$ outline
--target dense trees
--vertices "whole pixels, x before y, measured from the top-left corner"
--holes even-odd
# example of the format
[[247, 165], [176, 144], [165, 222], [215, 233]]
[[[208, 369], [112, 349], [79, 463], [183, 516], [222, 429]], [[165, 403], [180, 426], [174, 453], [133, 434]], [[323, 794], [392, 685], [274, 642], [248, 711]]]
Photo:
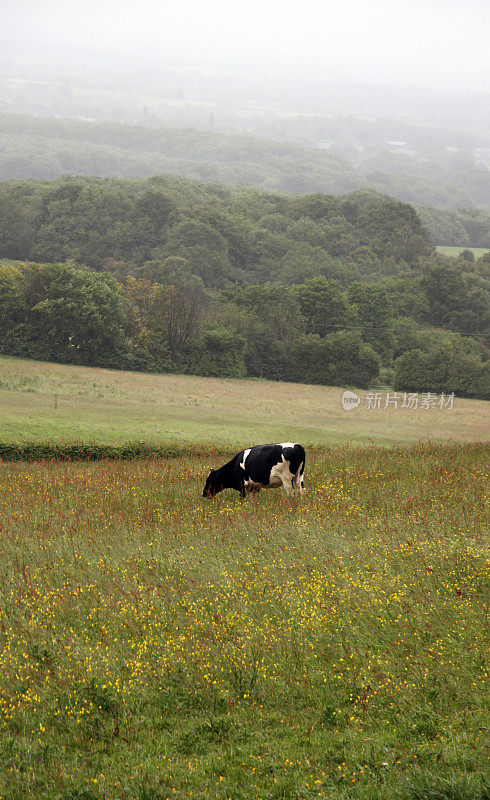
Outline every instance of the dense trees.
[[183, 358], [189, 338], [196, 334], [206, 316], [206, 293], [201, 279], [192, 275], [189, 279], [158, 287], [153, 294], [150, 310], [150, 323], [154, 329], [166, 343], [171, 365], [175, 368]]
[[[236, 377], [250, 376], [306, 382], [366, 387], [375, 380], [382, 365], [391, 369], [394, 360], [396, 388], [413, 391], [452, 391], [465, 396], [489, 397], [488, 355], [484, 339], [476, 340], [442, 328], [423, 326], [410, 316], [394, 317], [389, 280], [378, 284], [353, 283], [346, 292], [336, 282], [317, 277], [291, 287], [275, 283], [231, 286], [216, 294], [206, 289], [200, 277], [191, 273], [188, 263], [179, 258], [145, 263], [148, 277], [127, 275], [119, 282], [106, 272], [99, 273], [67, 264], [4, 263], [0, 268], [0, 352], [62, 362], [154, 371], [184, 371], [213, 376]], [[405, 280], [410, 291], [424, 295], [424, 277], [420, 277], [415, 286], [411, 278]]]
[[422, 278], [421, 285], [427, 299], [428, 308], [427, 319], [431, 324], [457, 330], [463, 333], [488, 332], [490, 325], [490, 312], [488, 292], [485, 288], [484, 282], [474, 273], [465, 273], [459, 265], [450, 268], [443, 262], [431, 265]]
[[318, 276], [308, 280], [303, 284], [296, 287], [295, 294], [300, 306], [301, 311], [306, 321], [306, 331], [322, 337], [345, 328], [348, 329], [354, 327], [358, 321], [358, 316], [354, 308], [349, 303], [346, 293], [342, 291], [338, 282], [329, 280], [322, 276]]
[[450, 393], [454, 392], [456, 396], [490, 399], [490, 361], [483, 362], [475, 355], [466, 353], [459, 343], [446, 341], [434, 345], [424, 352], [417, 349], [408, 351], [395, 361], [395, 373], [394, 384], [395, 388], [411, 392], [423, 392]]
[[398, 389], [454, 391], [469, 396], [488, 397], [488, 342], [489, 308], [488, 258], [475, 259], [470, 251], [453, 260], [434, 252], [417, 214], [404, 204], [364, 191], [338, 198], [316, 194], [294, 198], [160, 177], [144, 181], [65, 179], [51, 183], [11, 182], [0, 185], [0, 257], [25, 261], [4, 261], [0, 267], [0, 350], [4, 353], [75, 363], [157, 371], [173, 370], [228, 377], [250, 376], [318, 383], [362, 386], [394, 376]]
[[481, 208], [464, 208], [452, 210], [446, 210], [435, 208], [420, 208], [419, 213], [422, 221], [430, 233], [432, 241], [436, 244], [462, 247], [466, 246], [490, 248], [490, 210]]
[[390, 299], [384, 286], [380, 285], [355, 282], [349, 287], [348, 296], [356, 311], [360, 324], [364, 340], [369, 343], [381, 358], [384, 364], [388, 364], [392, 361], [394, 345], [393, 324], [394, 319]]
[[0, 274], [0, 321], [3, 352], [28, 355], [37, 358], [76, 364], [114, 366], [124, 351], [124, 320], [122, 299], [118, 286], [112, 277], [83, 271], [68, 265], [28, 265], [22, 268], [3, 267]]
[[16, 354], [16, 341], [23, 336], [26, 319], [29, 308], [27, 293], [24, 283], [24, 277], [20, 268], [10, 264], [4, 264], [0, 269], [0, 342], [4, 352]]
[[342, 198], [320, 195], [290, 198], [244, 190], [232, 190], [162, 177], [136, 182], [84, 178], [64, 179], [50, 183], [32, 182], [7, 182], [0, 185], [0, 256], [44, 262], [59, 262], [69, 258], [100, 271], [108, 259], [128, 263], [131, 271], [139, 269], [148, 261], [177, 257], [184, 258], [208, 286], [217, 288], [236, 281], [300, 283], [318, 274], [347, 283], [367, 275], [393, 274], [408, 266], [416, 266], [419, 258], [432, 250], [428, 235], [414, 211], [406, 205], [371, 192], [357, 192]]
[[186, 219], [170, 228], [165, 246], [159, 251], [164, 255], [174, 255], [185, 259], [193, 272], [200, 275], [208, 286], [221, 286], [229, 276], [230, 266], [227, 241], [215, 227], [195, 219]]
[[[0, 179], [55, 179], [66, 174], [141, 178], [160, 173], [173, 174], [204, 181], [256, 186], [262, 189], [298, 193], [331, 193], [337, 195], [367, 187], [417, 205], [450, 209], [484, 207], [490, 203], [490, 171], [471, 156], [478, 139], [448, 132], [407, 128], [401, 122], [339, 119], [300, 117], [274, 121], [273, 130], [262, 129], [272, 139], [285, 138], [291, 141], [271, 141], [250, 136], [184, 129], [101, 123], [0, 114]], [[448, 225], [430, 212], [424, 221], [440, 235], [456, 231], [453, 220]], [[410, 139], [408, 152], [392, 152], [388, 139]], [[469, 228], [463, 224], [471, 240], [454, 242], [435, 238], [434, 243], [479, 245], [471, 237]], [[299, 137], [287, 128], [298, 124], [307, 135], [299, 135], [300, 144], [290, 143]], [[450, 156], [446, 151], [449, 142], [461, 152]], [[366, 127], [379, 127], [373, 138]], [[393, 130], [399, 128], [399, 133], [393, 137]]]

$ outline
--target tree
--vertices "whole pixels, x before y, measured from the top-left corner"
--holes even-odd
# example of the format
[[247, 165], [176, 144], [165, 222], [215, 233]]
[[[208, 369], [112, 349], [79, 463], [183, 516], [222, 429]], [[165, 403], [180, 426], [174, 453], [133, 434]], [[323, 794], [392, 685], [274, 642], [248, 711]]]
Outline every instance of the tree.
[[148, 326], [148, 321], [151, 311], [153, 299], [158, 289], [158, 285], [153, 281], [142, 278], [138, 278], [129, 274], [121, 285], [121, 292], [125, 300], [127, 327], [131, 339], [139, 342], [137, 343], [147, 343], [150, 337], [150, 330]]
[[268, 283], [263, 285], [248, 285], [240, 287], [231, 287], [223, 291], [221, 297], [234, 303], [240, 307], [246, 309], [264, 323], [269, 330], [270, 339], [285, 341], [289, 340], [303, 329], [304, 323], [298, 300], [293, 290], [280, 284]]
[[335, 384], [340, 385], [352, 385], [367, 389], [370, 382], [374, 380], [378, 374], [381, 364], [381, 360], [374, 348], [362, 341], [361, 337], [356, 331], [340, 331], [325, 338], [329, 351], [329, 357], [335, 365]]
[[223, 236], [211, 226], [194, 220], [185, 220], [170, 229], [169, 235], [164, 251], [167, 256], [179, 256], [187, 260], [193, 273], [200, 276], [207, 286], [220, 286], [232, 269], [228, 259], [228, 248], [227, 243]]
[[5, 334], [11, 325], [22, 321], [26, 314], [28, 309], [23, 278], [21, 270], [17, 267], [9, 264], [0, 264], [0, 333]]
[[137, 221], [142, 215], [148, 217], [158, 230], [164, 227], [167, 223], [170, 215], [175, 208], [175, 203], [169, 195], [153, 188], [146, 188], [136, 197], [135, 201], [133, 215]]
[[321, 247], [311, 245], [306, 242], [295, 241], [288, 244], [284, 256], [278, 260], [278, 264], [269, 267], [269, 273], [274, 280], [287, 284], [297, 284], [318, 275], [330, 274], [336, 263]]
[[107, 366], [119, 366], [124, 347], [124, 319], [122, 299], [112, 276], [95, 274], [64, 265], [56, 264], [39, 267], [44, 288], [43, 297], [31, 307], [31, 313], [38, 356], [43, 358], [79, 364]]
[[460, 252], [458, 259], [464, 262], [473, 263], [474, 263], [475, 259], [475, 257], [473, 251], [469, 249], [465, 249]]
[[423, 227], [419, 218], [414, 208], [407, 204], [391, 200], [369, 191], [369, 193], [356, 193], [360, 199], [360, 207], [356, 218], [357, 225], [362, 231], [363, 244], [368, 244], [378, 256], [387, 255], [393, 255], [397, 262], [403, 261], [413, 266], [417, 266], [420, 256], [429, 255], [433, 250], [428, 233]]
[[134, 272], [134, 267], [131, 262], [119, 261], [111, 257], [102, 259], [102, 271], [113, 275], [119, 282], [123, 282], [128, 276]]
[[463, 353], [453, 342], [438, 343], [428, 352], [423, 352], [417, 349], [408, 351], [395, 360], [395, 377], [394, 381], [395, 389], [412, 392], [454, 393], [458, 396], [465, 397], [477, 397], [483, 399], [490, 399], [490, 362], [483, 363], [476, 355]]
[[363, 339], [367, 343], [381, 356], [383, 363], [388, 364], [391, 360], [394, 348], [393, 323], [393, 314], [390, 300], [386, 290], [382, 285], [354, 283], [348, 289], [348, 299], [355, 307], [360, 323]]
[[349, 303], [346, 295], [341, 289], [337, 281], [332, 281], [320, 276], [311, 279], [295, 287], [294, 293], [298, 300], [302, 314], [306, 321], [306, 330], [310, 333], [316, 334], [322, 337], [341, 329], [353, 327], [356, 321], [356, 315], [354, 309]]
[[146, 262], [136, 270], [137, 275], [163, 285], [168, 285], [191, 279], [192, 274], [187, 260], [183, 258], [175, 256], [171, 256], [164, 259], [154, 259]]
[[380, 359], [369, 345], [364, 344], [359, 333], [342, 331], [322, 338], [311, 334], [299, 336], [289, 347], [289, 372], [286, 379], [316, 384], [367, 386], [379, 372]]
[[29, 341], [33, 332], [28, 320], [29, 308], [26, 295], [24, 279], [21, 269], [8, 264], [0, 265], [0, 348], [3, 353], [14, 355], [24, 355], [29, 353]]
[[461, 267], [450, 267], [443, 263], [431, 264], [422, 279], [421, 284], [427, 298], [428, 308], [427, 320], [434, 325], [446, 327], [470, 333], [487, 331], [490, 323], [489, 296], [479, 284], [473, 284], [468, 276], [463, 274]]
[[220, 325], [213, 325], [201, 331], [199, 335], [187, 346], [186, 363], [189, 371], [196, 374], [215, 377], [242, 378], [246, 376], [246, 368], [244, 358], [246, 343], [245, 337], [240, 336], [233, 330]]
[[404, 272], [398, 276], [385, 279], [382, 284], [390, 300], [395, 318], [404, 317], [409, 317], [413, 320], [421, 321], [426, 320], [429, 316], [429, 307], [425, 291], [421, 283], [419, 275], [408, 272]]
[[13, 197], [0, 195], [0, 257], [19, 259], [26, 258], [32, 244], [35, 234], [35, 229], [26, 208], [17, 200]]
[[206, 316], [208, 303], [208, 297], [202, 280], [195, 276], [180, 283], [157, 287], [152, 296], [149, 316], [151, 325], [156, 334], [164, 338], [169, 353], [171, 364], [175, 367], [182, 359], [188, 340], [197, 333]]

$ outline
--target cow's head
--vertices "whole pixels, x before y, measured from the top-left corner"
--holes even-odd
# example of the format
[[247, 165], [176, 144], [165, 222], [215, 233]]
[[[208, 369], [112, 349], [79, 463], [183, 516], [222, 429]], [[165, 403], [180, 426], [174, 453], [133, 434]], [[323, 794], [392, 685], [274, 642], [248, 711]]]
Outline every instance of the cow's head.
[[202, 497], [213, 497], [224, 488], [221, 481], [217, 475], [215, 470], [211, 469], [207, 477], [203, 491]]

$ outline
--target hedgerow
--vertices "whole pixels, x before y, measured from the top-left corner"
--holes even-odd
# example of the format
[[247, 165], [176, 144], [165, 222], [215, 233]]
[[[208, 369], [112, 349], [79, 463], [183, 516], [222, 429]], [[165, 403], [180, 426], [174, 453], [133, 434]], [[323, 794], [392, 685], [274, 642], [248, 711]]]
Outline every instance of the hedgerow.
[[167, 458], [177, 458], [185, 456], [198, 456], [207, 455], [226, 456], [230, 454], [230, 448], [212, 446], [204, 444], [190, 445], [176, 443], [154, 444], [142, 442], [130, 442], [119, 445], [113, 445], [95, 442], [89, 443], [76, 442], [72, 443], [42, 442], [27, 441], [22, 443], [0, 442], [0, 461], [88, 461], [111, 460], [129, 460], [156, 457]]

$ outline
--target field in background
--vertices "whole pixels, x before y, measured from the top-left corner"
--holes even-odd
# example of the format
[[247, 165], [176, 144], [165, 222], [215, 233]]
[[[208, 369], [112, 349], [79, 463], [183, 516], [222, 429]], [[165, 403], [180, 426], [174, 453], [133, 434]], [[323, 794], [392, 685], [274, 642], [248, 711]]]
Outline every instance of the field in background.
[[413, 448], [333, 447], [327, 452], [307, 452], [306, 499], [290, 501], [282, 491], [262, 491], [255, 502], [227, 491], [211, 502], [199, 497], [209, 462], [199, 458], [94, 463], [0, 464], [0, 796], [12, 800], [191, 800], [312, 800], [317, 797], [332, 800], [487, 800], [490, 788], [485, 781], [485, 674], [488, 560], [485, 551], [485, 469], [489, 452], [483, 445], [417, 446]]
[[447, 256], [451, 256], [456, 257], [465, 250], [469, 250], [474, 253], [475, 258], [479, 258], [483, 255], [489, 252], [488, 248], [475, 247], [453, 246], [436, 246], [436, 250], [441, 253]]
[[249, 444], [271, 441], [297, 440], [305, 444], [360, 443], [368, 441], [383, 445], [415, 442], [428, 437], [435, 440], [480, 441], [489, 438], [489, 402], [456, 398], [453, 409], [384, 409], [385, 393], [381, 409], [369, 410], [365, 407], [366, 392], [358, 390], [362, 402], [356, 410], [344, 411], [341, 406], [342, 388], [252, 380], [231, 380], [173, 375], [153, 375], [51, 364], [0, 356], [0, 440], [12, 442], [33, 441], [93, 441], [115, 444], [130, 441], [192, 443], [205, 442], [239, 448]]

